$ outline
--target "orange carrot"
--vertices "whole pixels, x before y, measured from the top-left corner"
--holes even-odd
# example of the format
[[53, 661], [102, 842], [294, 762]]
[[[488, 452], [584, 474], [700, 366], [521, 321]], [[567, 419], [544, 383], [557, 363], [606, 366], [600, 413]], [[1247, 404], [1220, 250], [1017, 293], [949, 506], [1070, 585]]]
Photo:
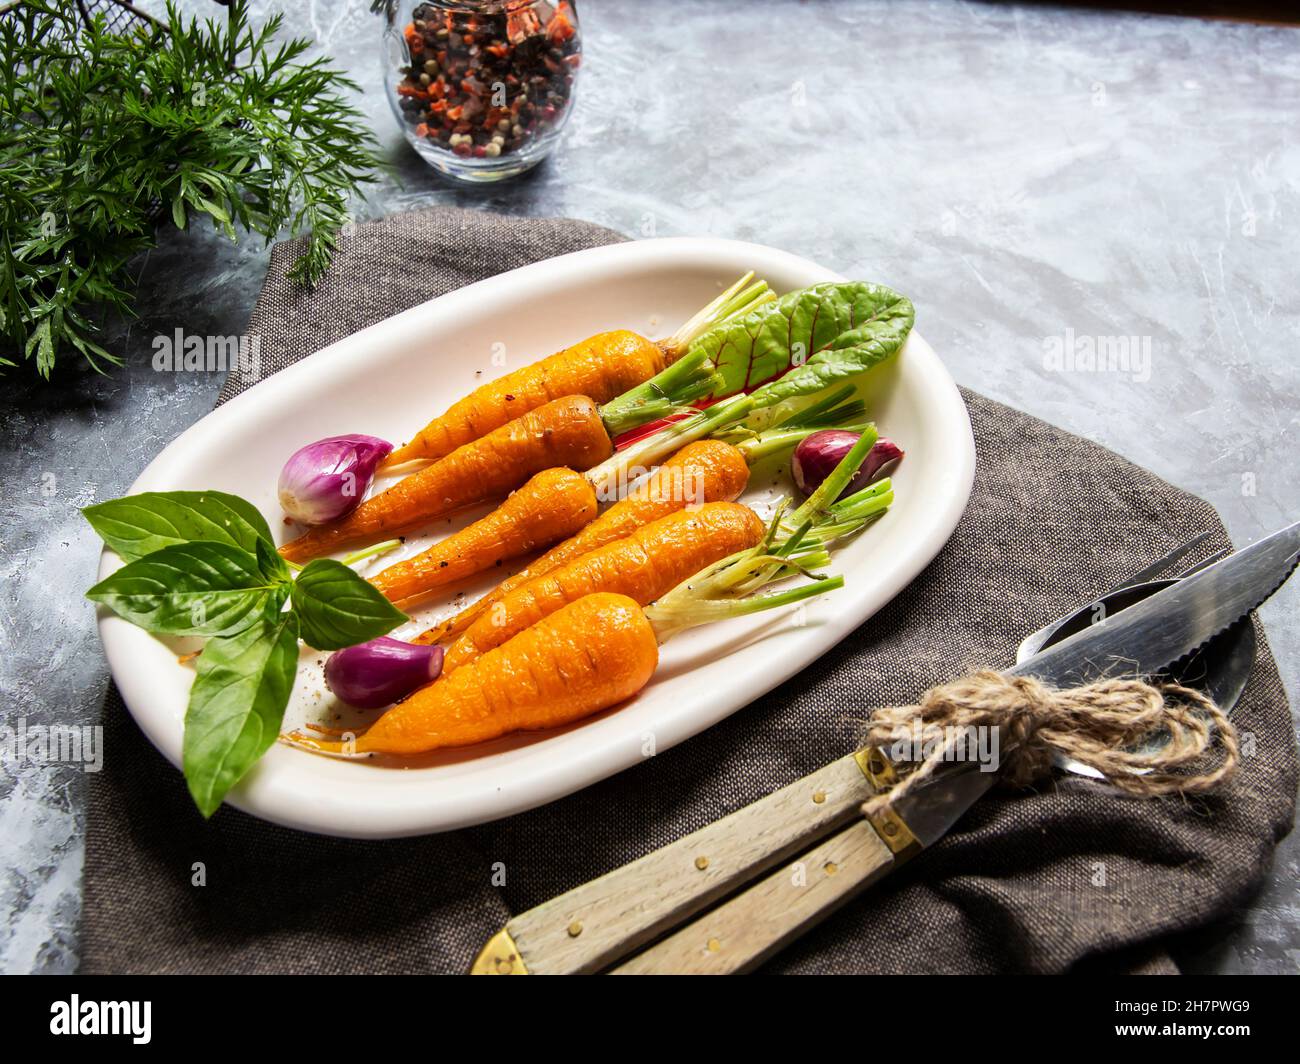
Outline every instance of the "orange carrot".
[[596, 493], [584, 475], [565, 468], [555, 468], [538, 473], [490, 514], [451, 535], [417, 555], [379, 572], [371, 581], [390, 601], [410, 603], [434, 590], [483, 571], [507, 559], [527, 554], [567, 537], [590, 522], [597, 512]]
[[563, 465], [583, 471], [609, 457], [613, 448], [596, 404], [586, 396], [569, 396], [546, 404], [460, 448], [367, 501], [338, 522], [312, 530], [280, 548], [281, 555], [295, 563], [356, 544], [409, 533], [435, 519], [484, 501], [504, 496], [538, 472]]
[[[699, 336], [712, 327], [742, 315], [775, 298], [764, 281], [752, 282], [752, 271], [721, 293], [667, 338], [656, 342], [625, 329], [601, 333], [483, 385], [433, 420], [408, 443], [392, 451], [383, 464], [386, 468], [417, 459], [435, 460], [558, 397], [582, 394], [601, 404], [610, 404], [608, 427], [613, 435], [658, 416], [645, 410], [648, 398], [664, 406], [684, 405], [708, 393], [716, 383], [705, 355], [678, 360]], [[458, 117], [448, 110], [447, 117]]]
[[555, 399], [584, 394], [596, 403], [606, 403], [659, 373], [668, 363], [666, 348], [627, 330], [600, 333], [535, 363], [523, 367], [476, 389], [426, 426], [410, 442], [392, 451], [383, 464], [384, 468], [417, 459], [438, 459]]
[[760, 543], [766, 530], [763, 522], [747, 506], [721, 501], [668, 515], [641, 527], [628, 536], [590, 552], [553, 571], [519, 586], [481, 615], [446, 653], [442, 667], [444, 675], [469, 663], [572, 602], [601, 591], [626, 595], [644, 607], [713, 563]]
[[701, 503], [736, 500], [747, 485], [750, 470], [741, 452], [731, 445], [708, 438], [685, 446], [634, 487], [628, 495], [577, 533], [447, 621], [425, 632], [414, 642], [431, 643], [452, 639], [462, 634], [486, 609], [520, 586], [602, 546], [628, 536], [646, 524], [683, 509], [690, 502]]
[[658, 663], [658, 645], [653, 629], [637, 602], [617, 594], [593, 594], [569, 604], [472, 663], [419, 690], [383, 714], [364, 734], [350, 742], [319, 740], [295, 733], [288, 737], [294, 744], [325, 753], [365, 755], [371, 753], [407, 755], [483, 742], [517, 730], [534, 730], [562, 726], [625, 700], [646, 686]]

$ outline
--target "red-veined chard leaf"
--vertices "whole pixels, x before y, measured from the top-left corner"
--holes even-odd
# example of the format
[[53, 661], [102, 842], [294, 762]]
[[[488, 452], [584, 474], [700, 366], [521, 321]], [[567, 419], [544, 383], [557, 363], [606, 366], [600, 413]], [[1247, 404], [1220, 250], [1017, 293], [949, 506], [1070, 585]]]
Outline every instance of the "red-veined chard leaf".
[[782, 398], [805, 393], [818, 379], [830, 383], [850, 374], [856, 358], [861, 361], [860, 373], [895, 353], [902, 345], [914, 322], [914, 309], [909, 300], [888, 287], [864, 282], [827, 283], [792, 292], [742, 317], [708, 331], [691, 347], [691, 353], [706, 351], [722, 381], [712, 394], [712, 399], [751, 390], [788, 372], [820, 361], [825, 368], [796, 378], [790, 373], [791, 383], [783, 392]]

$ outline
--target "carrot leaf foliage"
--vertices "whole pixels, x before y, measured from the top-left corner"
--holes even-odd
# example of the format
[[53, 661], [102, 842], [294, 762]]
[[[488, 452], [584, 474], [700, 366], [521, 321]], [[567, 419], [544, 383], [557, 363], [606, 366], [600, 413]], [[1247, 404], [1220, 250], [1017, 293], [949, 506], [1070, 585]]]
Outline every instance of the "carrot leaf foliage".
[[353, 193], [370, 180], [379, 160], [362, 115], [344, 96], [358, 87], [322, 59], [304, 59], [308, 39], [277, 40], [281, 14], [255, 28], [249, 22], [247, 0], [232, 0], [219, 20], [186, 19], [170, 1], [163, 18], [140, 18], [123, 27], [66, 0], [21, 0], [0, 12], [0, 298], [0, 370], [26, 362], [47, 380], [59, 359], [72, 352], [100, 371], [121, 359], [101, 346], [100, 324], [107, 312], [130, 315], [135, 298], [131, 259], [154, 246], [160, 224], [184, 228], [203, 220], [234, 241], [242, 230], [270, 239], [282, 230], [309, 234], [304, 252], [289, 273], [307, 284], [317, 282], [328, 266]]

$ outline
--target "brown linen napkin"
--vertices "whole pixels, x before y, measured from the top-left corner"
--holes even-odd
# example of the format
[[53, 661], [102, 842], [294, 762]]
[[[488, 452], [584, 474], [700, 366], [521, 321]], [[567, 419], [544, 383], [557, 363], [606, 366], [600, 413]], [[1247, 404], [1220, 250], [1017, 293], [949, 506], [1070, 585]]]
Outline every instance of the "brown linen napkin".
[[[949, 546], [896, 600], [800, 675], [711, 730], [622, 774], [544, 808], [452, 835], [362, 843], [311, 836], [266, 824], [227, 807], [206, 824], [193, 808], [178, 773], [145, 740], [112, 690], [104, 708], [108, 752], [103, 771], [90, 777], [82, 937], [83, 972], [460, 972], [505, 919], [733, 811], [850, 750], [868, 708], [910, 701], [926, 688], [980, 665], [1005, 666], [1022, 635], [1118, 583], [1202, 529], [1215, 533], [1201, 556], [1229, 543], [1214, 509], [1114, 454], [1024, 414], [965, 391], [980, 459], [971, 503]], [[1060, 972], [1081, 964], [1118, 970], [1172, 971], [1157, 939], [1222, 918], [1251, 895], [1292, 821], [1297, 783], [1296, 742], [1284, 692], [1261, 630], [1259, 661], [1233, 718], [1254, 745], [1230, 791], [1198, 802], [1137, 801], [1069, 776], [1033, 794], [989, 796], [945, 840], [775, 958], [765, 970], [797, 972]], [[261, 338], [262, 374], [266, 375], [366, 325], [469, 282], [540, 259], [621, 239], [616, 233], [578, 221], [513, 218], [436, 207], [357, 226], [321, 288], [306, 294], [283, 279], [293, 245], [279, 245], [248, 330]], [[254, 383], [231, 375], [222, 400]], [[200, 862], [207, 885], [192, 886]]]

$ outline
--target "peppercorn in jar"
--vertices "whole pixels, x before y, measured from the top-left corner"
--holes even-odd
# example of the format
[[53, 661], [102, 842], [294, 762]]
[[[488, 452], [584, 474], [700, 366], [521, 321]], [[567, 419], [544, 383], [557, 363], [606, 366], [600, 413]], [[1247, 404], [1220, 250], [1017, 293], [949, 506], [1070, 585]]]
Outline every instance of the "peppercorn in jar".
[[436, 170], [462, 181], [491, 181], [517, 175], [537, 164], [553, 149], [571, 108], [574, 86], [581, 59], [581, 39], [575, 5], [571, 0], [431, 0], [411, 7], [409, 21], [401, 23], [399, 5], [390, 5], [385, 45], [388, 95], [409, 142]]

